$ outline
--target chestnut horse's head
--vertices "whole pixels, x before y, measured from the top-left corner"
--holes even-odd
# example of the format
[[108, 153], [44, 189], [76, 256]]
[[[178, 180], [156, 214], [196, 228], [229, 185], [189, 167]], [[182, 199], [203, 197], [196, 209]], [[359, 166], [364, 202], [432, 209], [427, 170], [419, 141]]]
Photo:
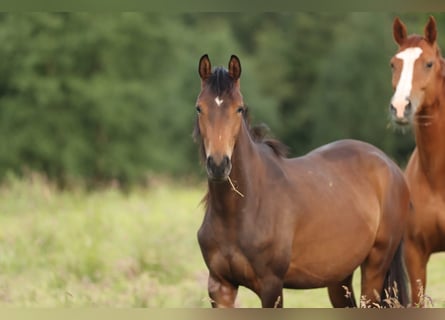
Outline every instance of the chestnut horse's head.
[[399, 18], [395, 18], [393, 25], [393, 36], [395, 41], [399, 47], [397, 53], [391, 58], [392, 78], [392, 85], [395, 92], [391, 100], [390, 108], [392, 119], [398, 124], [403, 125], [411, 123], [413, 118], [423, 113], [427, 107], [432, 105], [437, 97], [436, 91], [442, 89], [438, 86], [439, 80], [442, 76], [442, 60], [436, 40], [437, 34], [436, 23], [433, 17], [430, 17], [425, 27], [423, 36], [413, 34], [408, 36], [406, 27]]
[[241, 67], [239, 59], [234, 55], [231, 56], [227, 69], [219, 67], [212, 71], [210, 60], [207, 55], [203, 55], [199, 62], [199, 73], [201, 80], [201, 91], [198, 96], [196, 104], [197, 116], [197, 123], [195, 129], [195, 136], [199, 136], [202, 141], [202, 151], [205, 158], [205, 164], [209, 180], [220, 181], [227, 180], [232, 167], [231, 159], [237, 137], [241, 127], [246, 111], [240, 89], [239, 79], [241, 74]]

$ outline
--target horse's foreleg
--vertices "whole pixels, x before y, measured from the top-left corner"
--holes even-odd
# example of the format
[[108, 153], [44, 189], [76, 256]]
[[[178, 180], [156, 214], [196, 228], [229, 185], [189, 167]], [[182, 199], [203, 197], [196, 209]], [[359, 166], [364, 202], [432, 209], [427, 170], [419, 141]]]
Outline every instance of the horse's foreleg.
[[411, 305], [415, 307], [423, 307], [425, 304], [426, 268], [429, 256], [430, 255], [425, 254], [420, 246], [418, 242], [413, 239], [407, 239], [404, 246], [405, 262], [411, 288]]
[[352, 283], [352, 275], [348, 276], [348, 277], [338, 284], [328, 287], [329, 296], [332, 306], [336, 308], [355, 307], [357, 306], [353, 290]]
[[261, 289], [258, 294], [261, 300], [262, 306], [264, 308], [283, 308], [283, 280], [277, 277], [268, 277], [261, 280]]
[[210, 299], [211, 304], [213, 308], [233, 308], [234, 306], [238, 290], [238, 286], [236, 286], [226, 281], [218, 279], [211, 275], [209, 275], [208, 284], [208, 291]]

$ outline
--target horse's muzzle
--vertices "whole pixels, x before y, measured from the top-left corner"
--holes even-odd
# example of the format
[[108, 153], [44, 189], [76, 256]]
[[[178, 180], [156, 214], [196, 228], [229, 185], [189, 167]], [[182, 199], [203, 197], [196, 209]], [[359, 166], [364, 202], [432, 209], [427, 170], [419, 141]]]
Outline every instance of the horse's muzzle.
[[217, 162], [212, 156], [209, 156], [208, 158], [207, 156], [206, 167], [209, 179], [215, 181], [226, 181], [230, 173], [232, 167], [231, 162], [228, 156], [223, 156], [221, 161]]
[[410, 123], [410, 119], [412, 116], [412, 104], [410, 100], [406, 98], [406, 104], [401, 107], [395, 107], [391, 102], [390, 106], [390, 110], [392, 119], [397, 125], [401, 125], [402, 126], [407, 125]]

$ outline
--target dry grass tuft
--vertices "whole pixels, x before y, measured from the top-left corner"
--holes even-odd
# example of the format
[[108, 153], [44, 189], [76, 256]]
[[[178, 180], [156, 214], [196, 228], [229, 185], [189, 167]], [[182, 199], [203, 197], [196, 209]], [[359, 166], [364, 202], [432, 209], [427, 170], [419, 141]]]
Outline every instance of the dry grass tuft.
[[420, 280], [417, 280], [419, 303], [413, 306], [413, 307], [420, 308], [428, 308], [428, 307], [432, 308], [434, 307], [432, 299], [430, 296], [426, 295], [423, 284], [422, 283]]
[[[374, 300], [364, 295], [360, 297], [359, 307], [362, 308], [404, 308], [404, 306], [400, 303], [399, 298], [399, 294], [398, 287], [396, 282], [394, 282], [392, 287], [387, 288], [384, 290], [385, 296], [383, 299], [378, 292], [374, 289]], [[350, 291], [347, 286], [342, 286], [345, 290], [345, 297], [353, 302], [353, 297]]]
[[[383, 299], [377, 291], [374, 291], [374, 295], [375, 299], [371, 299], [365, 296], [361, 296], [360, 301], [360, 308], [404, 308], [404, 306], [400, 303], [399, 298], [399, 294], [398, 287], [395, 281], [392, 286], [384, 290], [385, 296]], [[409, 307], [422, 308], [430, 308], [434, 307], [432, 298], [425, 294], [424, 287], [419, 279], [418, 284], [418, 289], [419, 303], [415, 305]], [[343, 286], [345, 293], [345, 297], [353, 302], [353, 297], [350, 291], [347, 286]]]

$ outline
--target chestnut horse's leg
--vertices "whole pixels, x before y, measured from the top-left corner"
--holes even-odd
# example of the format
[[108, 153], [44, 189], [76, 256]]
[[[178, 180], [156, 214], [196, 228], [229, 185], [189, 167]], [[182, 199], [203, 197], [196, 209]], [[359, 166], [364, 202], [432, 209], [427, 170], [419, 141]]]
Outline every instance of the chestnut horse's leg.
[[332, 306], [336, 308], [357, 307], [352, 285], [352, 280], [353, 276], [352, 274], [338, 284], [334, 285], [328, 287], [329, 296]]
[[424, 253], [418, 242], [413, 239], [406, 238], [405, 243], [404, 250], [406, 264], [406, 268], [408, 273], [411, 289], [411, 305], [415, 307], [423, 307], [425, 302], [425, 297], [424, 293], [426, 284], [426, 269], [429, 255]]
[[208, 283], [208, 293], [211, 300], [211, 304], [213, 308], [233, 308], [234, 306], [238, 290], [238, 286], [233, 285], [227, 281], [220, 280], [213, 276], [209, 274]]

